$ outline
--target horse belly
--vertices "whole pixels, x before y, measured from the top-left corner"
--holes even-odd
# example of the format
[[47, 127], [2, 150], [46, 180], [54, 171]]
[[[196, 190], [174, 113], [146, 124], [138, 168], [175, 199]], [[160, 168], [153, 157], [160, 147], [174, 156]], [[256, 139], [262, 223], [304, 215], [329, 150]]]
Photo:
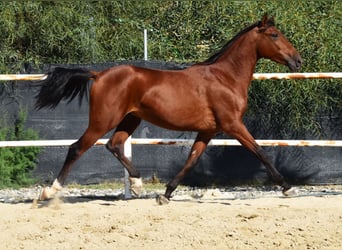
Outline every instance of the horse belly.
[[163, 109], [161, 109], [156, 106], [152, 107], [144, 107], [136, 114], [141, 118], [153, 124], [167, 129], [183, 131], [212, 131], [216, 130], [216, 123], [214, 117], [211, 113], [206, 110], [193, 108], [185, 109], [187, 108], [178, 108], [170, 107]]

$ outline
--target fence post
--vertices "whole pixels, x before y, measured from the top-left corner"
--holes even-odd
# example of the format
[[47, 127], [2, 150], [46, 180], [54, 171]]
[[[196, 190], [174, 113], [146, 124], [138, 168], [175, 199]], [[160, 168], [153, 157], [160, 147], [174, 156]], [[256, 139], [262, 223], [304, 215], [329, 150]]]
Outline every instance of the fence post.
[[148, 48], [147, 33], [147, 29], [144, 29], [144, 60], [147, 61], [148, 59]]
[[[124, 168], [124, 184], [125, 188], [124, 193], [124, 198], [127, 199], [131, 199], [132, 197], [130, 190], [129, 174], [126, 168]], [[129, 136], [124, 145], [124, 153], [125, 157], [127, 157], [131, 162], [132, 158], [132, 147], [131, 140], [132, 140], [131, 136]]]

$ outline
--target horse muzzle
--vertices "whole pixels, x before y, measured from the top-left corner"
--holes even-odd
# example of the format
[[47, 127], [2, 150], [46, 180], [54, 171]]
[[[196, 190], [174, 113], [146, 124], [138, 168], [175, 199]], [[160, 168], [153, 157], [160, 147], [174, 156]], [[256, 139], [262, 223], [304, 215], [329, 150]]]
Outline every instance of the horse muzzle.
[[291, 71], [295, 72], [299, 71], [303, 63], [303, 60], [299, 54], [297, 54], [293, 56], [288, 58], [287, 63], [288, 66]]

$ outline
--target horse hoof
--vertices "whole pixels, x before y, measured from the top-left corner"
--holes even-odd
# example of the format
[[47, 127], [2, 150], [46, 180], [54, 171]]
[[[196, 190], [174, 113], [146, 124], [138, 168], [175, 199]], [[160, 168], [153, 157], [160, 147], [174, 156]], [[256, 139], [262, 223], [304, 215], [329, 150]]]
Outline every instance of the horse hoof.
[[170, 202], [169, 199], [168, 199], [163, 195], [157, 195], [156, 200], [157, 204], [160, 205], [165, 205], [169, 203]]
[[143, 185], [142, 179], [140, 178], [135, 178], [131, 177], [129, 178], [130, 182], [130, 190], [133, 195], [139, 197], [141, 193]]
[[283, 195], [287, 197], [290, 197], [298, 195], [298, 190], [296, 188], [292, 187], [290, 189], [284, 190], [283, 191]]

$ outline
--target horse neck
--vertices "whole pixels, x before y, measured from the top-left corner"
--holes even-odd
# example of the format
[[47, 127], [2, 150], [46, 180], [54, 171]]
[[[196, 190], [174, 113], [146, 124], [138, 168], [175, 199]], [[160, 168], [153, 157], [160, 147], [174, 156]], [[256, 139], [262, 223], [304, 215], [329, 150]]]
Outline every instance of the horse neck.
[[235, 84], [239, 86], [243, 91], [247, 91], [253, 77], [253, 75], [258, 58], [256, 43], [256, 38], [251, 31], [250, 31], [243, 35], [227, 49], [227, 51], [219, 58], [215, 64], [215, 66], [222, 68], [222, 72], [226, 72], [228, 79], [234, 79], [234, 81], [229, 81], [229, 84]]

